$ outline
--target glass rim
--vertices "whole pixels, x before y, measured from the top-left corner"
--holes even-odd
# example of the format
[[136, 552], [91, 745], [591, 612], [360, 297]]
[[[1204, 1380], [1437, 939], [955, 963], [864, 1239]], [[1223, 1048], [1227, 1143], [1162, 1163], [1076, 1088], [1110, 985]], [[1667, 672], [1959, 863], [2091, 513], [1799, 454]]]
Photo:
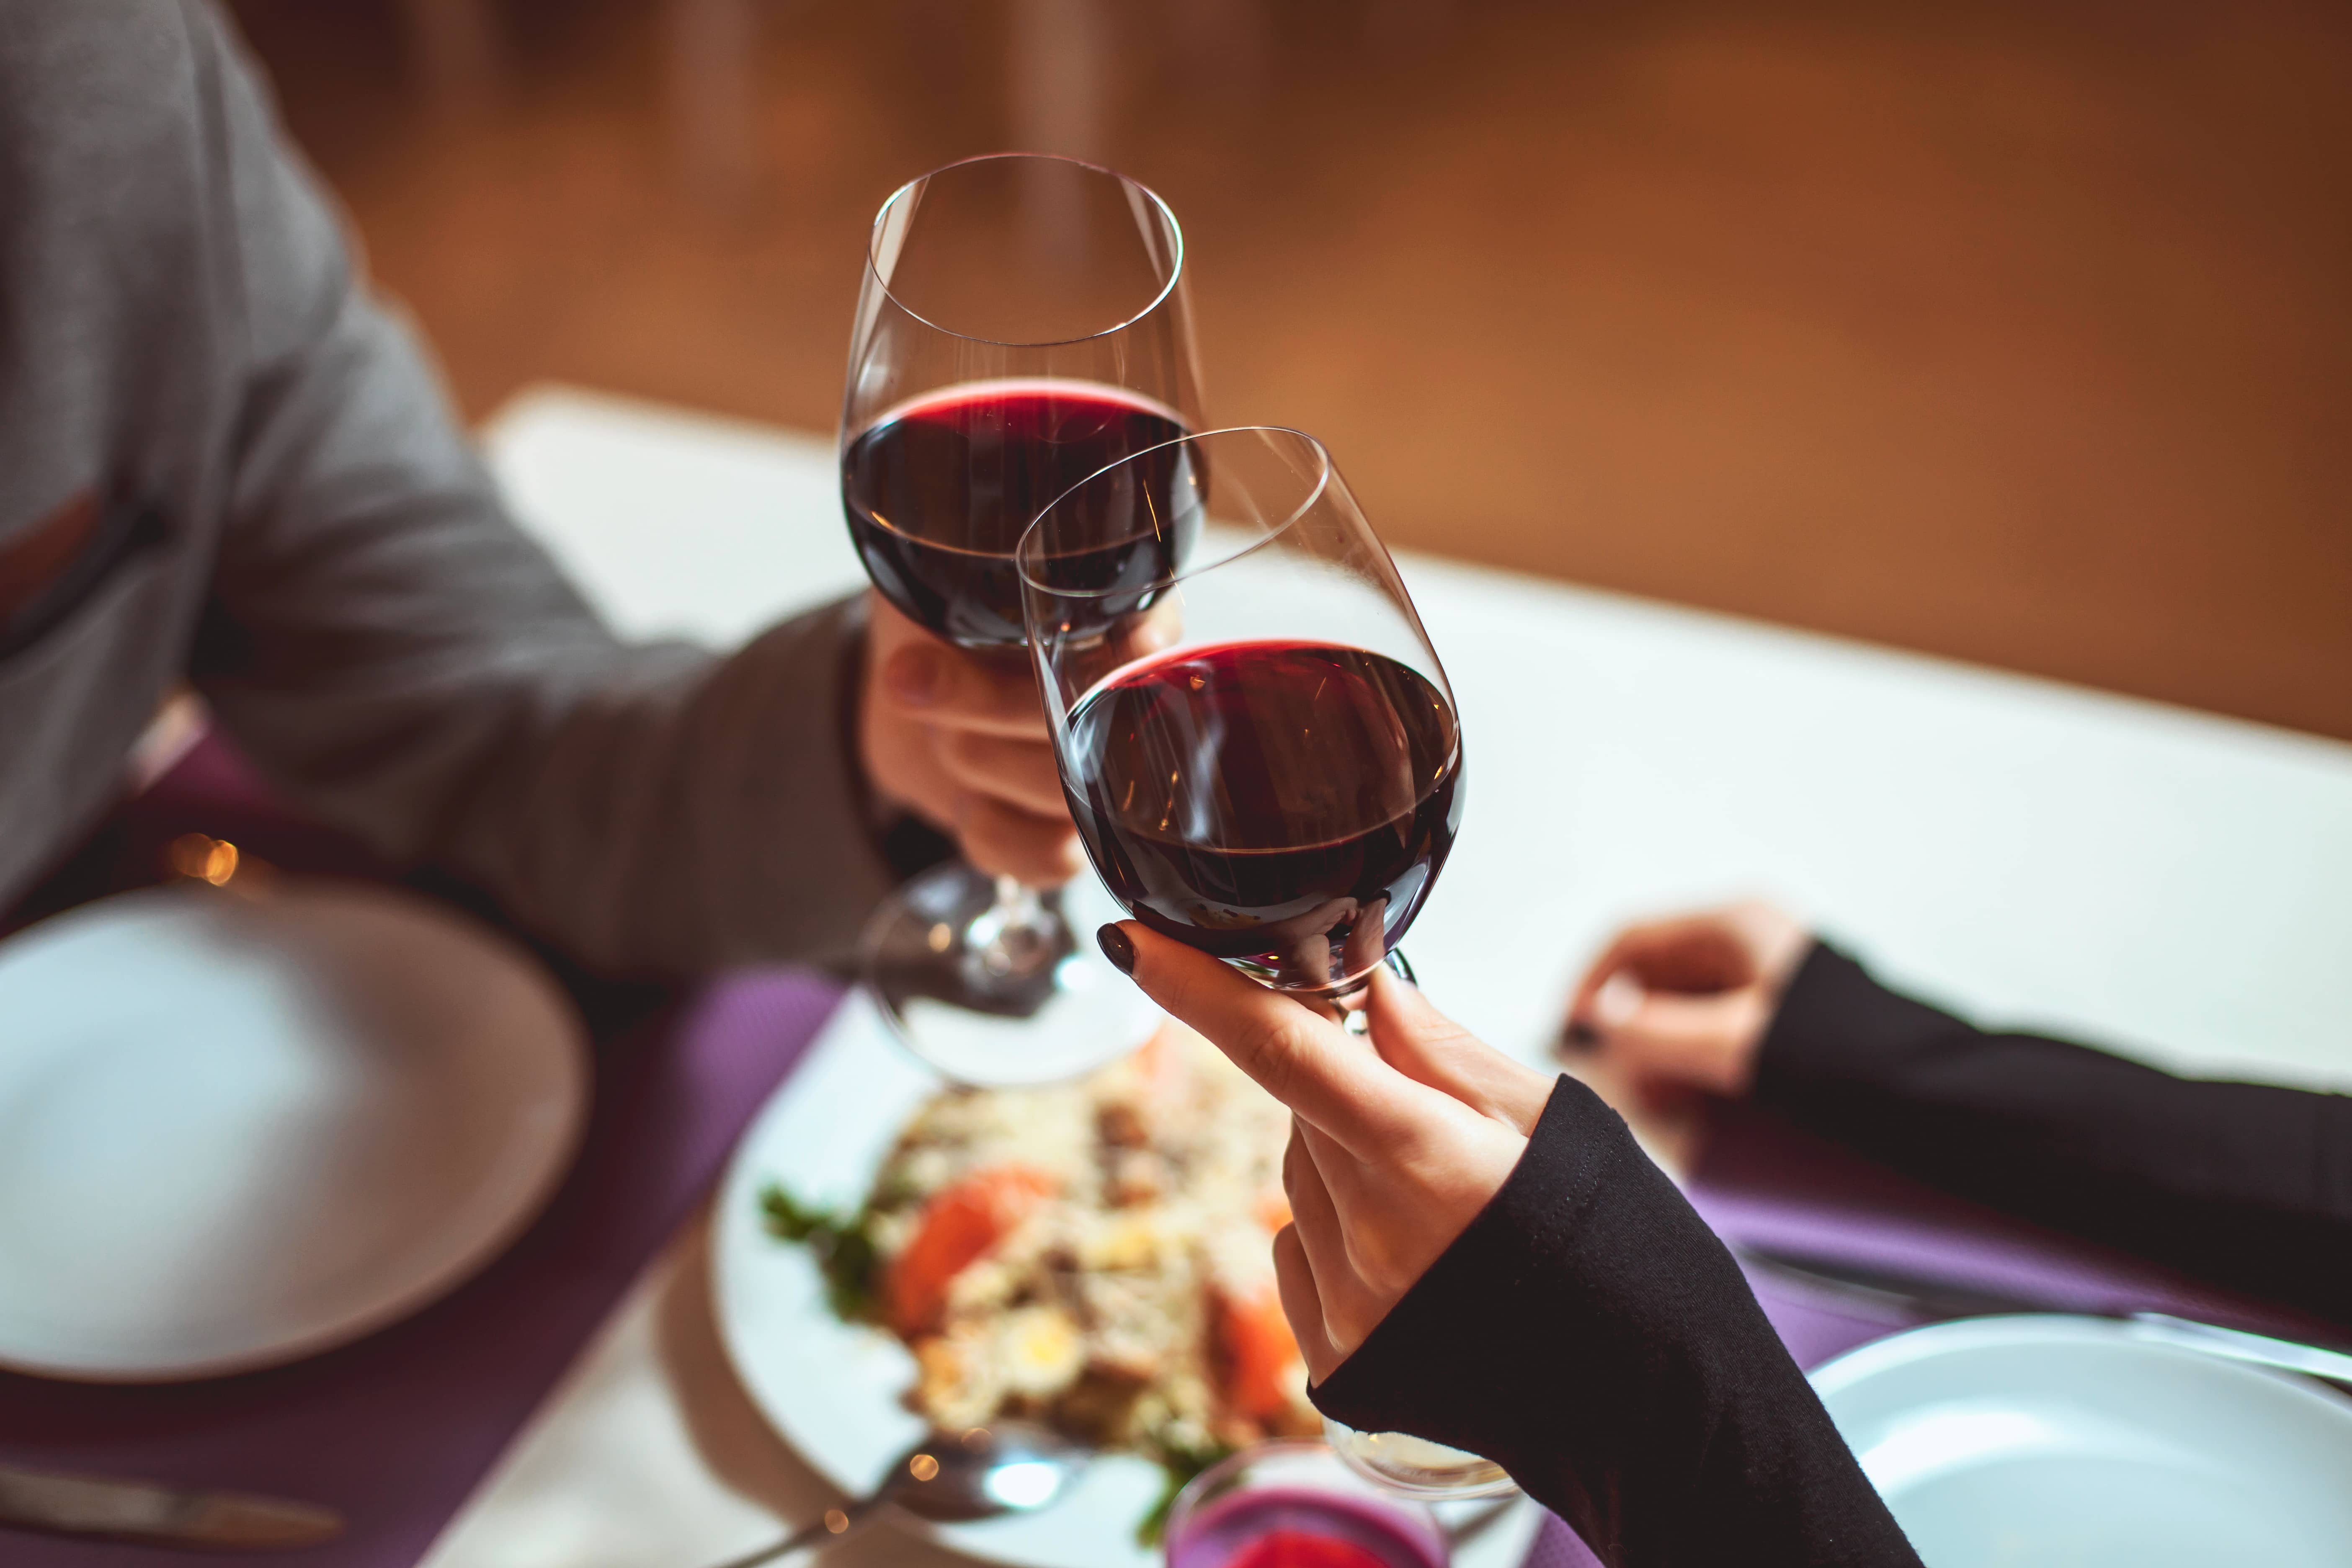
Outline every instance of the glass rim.
[[[1020, 151], [999, 151], [954, 160], [910, 179], [892, 192], [878, 207], [870, 227], [866, 259], [869, 279], [899, 311], [931, 330], [962, 341], [1004, 348], [1049, 348], [1091, 342], [1125, 331], [1150, 317], [1171, 299], [1181, 280], [1185, 251], [1182, 231], [1171, 207], [1156, 191], [1123, 173], [1092, 162], [1065, 154]], [[1015, 162], [1064, 165], [1108, 177], [1147, 198], [1164, 223], [1172, 244], [1172, 263], [1161, 289], [1136, 312], [1101, 330], [1069, 337], [1033, 340], [999, 339], [961, 331], [936, 321], [908, 305], [882, 276], [876, 255], [884, 223], [897, 205], [919, 187], [938, 177], [975, 164]]]
[[1181, 1528], [1202, 1505], [1203, 1501], [1238, 1474], [1268, 1460], [1324, 1458], [1329, 1460], [1335, 1471], [1375, 1494], [1380, 1501], [1428, 1528], [1443, 1542], [1443, 1524], [1424, 1499], [1401, 1493], [1366, 1477], [1322, 1437], [1285, 1436], [1262, 1439], [1241, 1447], [1193, 1476], [1173, 1497], [1164, 1522], [1162, 1556], [1178, 1539]]
[[[1223, 567], [1276, 542], [1324, 499], [1336, 477], [1336, 466], [1328, 447], [1317, 437], [1293, 426], [1252, 424], [1190, 433], [1129, 453], [1078, 480], [1042, 508], [1024, 529], [1012, 553], [1015, 571], [1024, 589], [1053, 600], [1080, 601], [1132, 595], [1140, 591], [1171, 588], [1203, 573]], [[1147, 584], [1124, 584], [1099, 589], [1069, 589], [1038, 582], [1029, 573], [1030, 542], [1055, 509], [1096, 481], [1122, 468], [1173, 447], [1199, 445], [1215, 437], [1240, 435], [1281, 435], [1303, 442], [1318, 461], [1312, 488], [1278, 523], [1267, 528], [1249, 542], [1211, 561], [1192, 563], [1176, 571], [1159, 575]], [[1095, 543], [1087, 551], [1103, 548]]]

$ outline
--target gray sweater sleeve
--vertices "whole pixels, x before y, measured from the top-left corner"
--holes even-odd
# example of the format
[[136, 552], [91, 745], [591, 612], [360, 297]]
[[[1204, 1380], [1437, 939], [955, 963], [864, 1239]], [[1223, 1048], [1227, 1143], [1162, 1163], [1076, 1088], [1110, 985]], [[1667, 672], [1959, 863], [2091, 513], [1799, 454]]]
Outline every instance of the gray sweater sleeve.
[[[853, 602], [785, 622], [723, 660], [684, 646], [620, 643], [505, 510], [412, 335], [358, 278], [333, 211], [278, 133], [257, 79], [212, 9], [191, 0], [215, 224], [233, 233], [242, 381], [234, 425], [227, 517], [191, 672], [222, 723], [278, 786], [398, 860], [437, 859], [488, 888], [520, 922], [607, 971], [677, 973], [739, 961], [837, 955], [889, 879], [862, 820], [842, 714], [863, 631]], [[691, 527], [691, 519], [647, 516], [647, 529]]]

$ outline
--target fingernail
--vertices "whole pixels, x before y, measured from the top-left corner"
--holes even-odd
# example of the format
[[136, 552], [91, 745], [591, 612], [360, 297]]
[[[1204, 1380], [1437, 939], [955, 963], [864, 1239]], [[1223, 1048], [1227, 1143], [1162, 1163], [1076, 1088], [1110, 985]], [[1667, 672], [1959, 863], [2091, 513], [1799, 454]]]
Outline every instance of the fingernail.
[[932, 650], [921, 647], [907, 647], [899, 649], [886, 665], [885, 676], [889, 690], [898, 700], [909, 706], [928, 706], [938, 699], [945, 674], [942, 661]]
[[1580, 1019], [1571, 1019], [1563, 1029], [1560, 1039], [1563, 1047], [1580, 1054], [1591, 1052], [1601, 1044], [1601, 1037], [1598, 1029], [1587, 1021]]
[[1106, 923], [1099, 928], [1097, 933], [1098, 943], [1108, 961], [1123, 974], [1132, 976], [1137, 957], [1131, 939], [1115, 923]]
[[1641, 1010], [1646, 994], [1639, 983], [1622, 972], [1611, 976], [1593, 997], [1592, 1010], [1599, 1031], [1604, 1033], [1613, 1030], [1631, 1021]]

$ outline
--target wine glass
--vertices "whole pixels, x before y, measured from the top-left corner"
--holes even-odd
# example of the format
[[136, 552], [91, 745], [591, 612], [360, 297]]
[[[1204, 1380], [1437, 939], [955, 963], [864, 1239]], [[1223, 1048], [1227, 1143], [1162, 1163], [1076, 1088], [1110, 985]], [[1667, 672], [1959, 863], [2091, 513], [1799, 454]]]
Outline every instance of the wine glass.
[[[1359, 1024], [1370, 972], [1388, 962], [1442, 869], [1462, 819], [1463, 746], [1449, 683], [1395, 567], [1320, 442], [1297, 430], [1256, 426], [1190, 435], [1114, 462], [1051, 502], [1023, 536], [1018, 559], [1029, 637], [1064, 785], [1088, 854], [1110, 891], [1137, 921]], [[1425, 1497], [1466, 1497], [1509, 1489], [1509, 1478], [1488, 1460], [1399, 1434], [1363, 1434], [1329, 1423], [1333, 1448], [1385, 1484]]]
[[[1462, 747], [1450, 688], [1395, 568], [1319, 443], [1297, 430], [1256, 426], [1184, 437], [1107, 466], [1045, 508], [1024, 538], [1019, 559], [1031, 644], [1065, 787], [1085, 845], [1105, 883], [1135, 919], [1285, 990], [1349, 1008], [1414, 918], [1445, 859], [1461, 819]], [[1116, 556], [1108, 529], [1124, 525], [1148, 548]]]
[[[957, 162], [900, 187], [877, 214], [854, 329], [839, 437], [847, 527], [873, 584], [894, 606], [935, 636], [1027, 676], [1014, 546], [1037, 510], [1089, 472], [1195, 427], [1199, 395], [1177, 221], [1160, 197], [1128, 177], [1069, 158], [1013, 153]], [[1115, 910], [1090, 879], [1043, 893], [952, 861], [920, 874], [884, 903], [864, 933], [865, 975], [886, 1016], [913, 1051], [961, 1082], [1035, 1083], [1076, 1075], [1140, 1045], [1158, 1019], [1082, 936]]]
[[1343, 1464], [1320, 1442], [1284, 1439], [1257, 1444], [1234, 1454], [1196, 1477], [1182, 1489], [1171, 1506], [1162, 1538], [1164, 1568], [1247, 1568], [1294, 1563], [1333, 1563], [1356, 1568], [1446, 1568], [1451, 1556], [1442, 1522], [1426, 1506], [1385, 1493]]

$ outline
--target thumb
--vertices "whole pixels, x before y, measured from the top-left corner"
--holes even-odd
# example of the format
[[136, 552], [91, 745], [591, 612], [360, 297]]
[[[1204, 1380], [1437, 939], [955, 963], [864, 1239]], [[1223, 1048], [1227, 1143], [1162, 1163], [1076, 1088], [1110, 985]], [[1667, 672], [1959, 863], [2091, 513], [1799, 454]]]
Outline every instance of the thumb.
[[1762, 985], [1751, 985], [1699, 995], [1612, 987], [1617, 994], [1603, 999], [1601, 1032], [1604, 1049], [1642, 1079], [1665, 1079], [1730, 1098], [1745, 1094], [1753, 1080], [1756, 1053], [1771, 1016], [1772, 1005]]

